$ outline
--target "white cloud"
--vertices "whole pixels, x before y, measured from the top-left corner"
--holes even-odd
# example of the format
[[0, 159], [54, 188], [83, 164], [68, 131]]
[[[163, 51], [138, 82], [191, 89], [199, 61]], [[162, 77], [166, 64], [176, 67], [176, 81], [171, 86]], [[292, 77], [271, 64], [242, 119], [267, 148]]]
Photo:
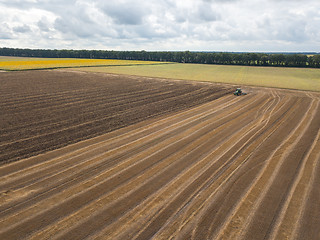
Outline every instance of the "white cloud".
[[38, 0], [0, 0], [0, 47], [58, 48], [89, 49], [148, 50], [180, 50], [225, 51], [320, 51], [320, 2], [316, 0], [267, 0], [263, 1], [253, 0], [150, 0], [146, 1], [138, 0]]

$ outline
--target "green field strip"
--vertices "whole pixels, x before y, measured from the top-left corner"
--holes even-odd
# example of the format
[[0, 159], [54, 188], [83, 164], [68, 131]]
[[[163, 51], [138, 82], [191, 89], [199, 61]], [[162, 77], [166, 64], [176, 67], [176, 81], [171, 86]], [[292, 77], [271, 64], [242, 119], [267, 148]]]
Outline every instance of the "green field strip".
[[118, 66], [83, 68], [79, 68], [78, 70], [94, 72], [105, 72], [110, 73], [143, 76], [151, 77], [168, 78], [186, 80], [203, 81], [219, 83], [225, 83], [239, 85], [257, 86], [290, 89], [314, 91], [320, 91], [320, 69], [296, 68], [266, 67], [235, 66], [223, 65], [188, 64], [187, 64], [178, 64], [160, 65], [150, 65], [128, 66]]

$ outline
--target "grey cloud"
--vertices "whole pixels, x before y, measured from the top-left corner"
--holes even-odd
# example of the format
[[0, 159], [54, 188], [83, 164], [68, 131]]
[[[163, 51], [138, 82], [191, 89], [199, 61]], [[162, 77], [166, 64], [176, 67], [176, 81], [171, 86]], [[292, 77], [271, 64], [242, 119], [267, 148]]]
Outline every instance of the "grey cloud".
[[87, 38], [94, 37], [95, 35], [95, 30], [93, 26], [89, 23], [82, 21], [78, 19], [74, 18], [67, 19], [59, 17], [55, 20], [54, 24], [54, 28], [59, 31], [65, 34], [69, 37], [72, 37], [72, 35], [78, 37], [83, 38]]
[[302, 42], [308, 39], [308, 37], [306, 33], [306, 29], [307, 23], [303, 21], [298, 21], [300, 22], [293, 21], [283, 26], [274, 34], [274, 38], [277, 39], [292, 42]]
[[13, 31], [19, 33], [24, 33], [31, 32], [31, 28], [29, 26], [25, 25], [19, 25], [21, 26], [13, 27]]
[[13, 37], [13, 36], [7, 23], [4, 23], [0, 25], [0, 39], [12, 39]]
[[12, 0], [8, 1], [4, 0], [0, 0], [0, 4], [2, 4], [6, 6], [7, 7], [18, 9], [30, 9], [34, 4], [34, 3], [30, 1], [18, 0]]
[[220, 19], [220, 14], [219, 14], [215, 11], [211, 5], [205, 2], [198, 7], [198, 18], [208, 22], [215, 21], [219, 19]]
[[43, 18], [39, 20], [37, 24], [37, 25], [42, 32], [49, 32], [50, 30], [50, 25], [49, 21], [45, 18]]
[[[190, 49], [215, 50], [214, 46], [226, 46], [226, 51], [228, 46], [245, 46], [249, 49], [257, 45], [261, 51], [264, 46], [271, 46], [280, 42], [292, 48], [309, 44], [316, 51], [320, 51], [320, 32], [318, 27], [320, 23], [320, 2], [316, 0], [307, 0], [303, 2], [295, 0], [268, 0], [262, 7], [261, 2], [254, 0], [150, 0], [146, 1], [138, 0], [18, 0], [0, 0], [0, 39], [6, 39], [15, 38], [14, 43], [20, 42], [26, 46], [25, 39], [30, 39], [31, 44], [39, 44], [39, 47], [54, 46], [58, 48], [70, 47], [111, 48], [127, 50], [127, 47], [131, 49], [139, 48], [155, 50], [169, 49], [178, 50]], [[252, 44], [256, 42], [265, 44]]]
[[119, 2], [111, 1], [107, 1], [100, 4], [96, 4], [96, 6], [102, 10], [105, 14], [113, 18], [114, 20], [117, 24], [134, 25], [138, 25], [142, 23], [143, 21], [144, 16], [146, 15], [148, 10], [144, 8], [144, 4], [139, 4], [138, 5], [136, 1]]

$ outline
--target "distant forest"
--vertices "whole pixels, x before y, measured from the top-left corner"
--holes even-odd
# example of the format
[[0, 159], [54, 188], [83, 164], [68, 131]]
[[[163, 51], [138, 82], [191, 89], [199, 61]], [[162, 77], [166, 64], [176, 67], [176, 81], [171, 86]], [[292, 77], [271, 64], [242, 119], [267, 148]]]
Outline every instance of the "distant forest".
[[141, 60], [150, 61], [172, 62], [187, 63], [212, 64], [235, 65], [258, 66], [296, 67], [320, 68], [320, 55], [318, 54], [313, 55], [301, 54], [281, 54], [275, 53], [271, 54], [265, 53], [240, 53], [218, 52], [211, 52], [169, 51], [118, 51], [96, 50], [58, 50], [36, 49], [0, 48], [0, 56], [32, 57], [57, 58], [78, 58], [101, 59]]

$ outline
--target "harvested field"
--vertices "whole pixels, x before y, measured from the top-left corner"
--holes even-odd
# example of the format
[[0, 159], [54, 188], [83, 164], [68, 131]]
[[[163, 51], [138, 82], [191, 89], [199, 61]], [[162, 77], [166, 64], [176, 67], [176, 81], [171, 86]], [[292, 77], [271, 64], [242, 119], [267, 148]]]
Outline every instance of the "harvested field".
[[[217, 86], [212, 99], [194, 107], [182, 105], [170, 113], [145, 120], [69, 146], [1, 166], [0, 171], [0, 239], [208, 239], [319, 239], [320, 235], [320, 187], [320, 95], [316, 93], [256, 88], [247, 89], [249, 95], [237, 97], [231, 94], [216, 96]], [[183, 83], [178, 89], [198, 87], [203, 90], [191, 90], [195, 93], [204, 91], [202, 86]], [[177, 81], [160, 81], [170, 89], [176, 87]], [[145, 81], [152, 85], [154, 81], [143, 80], [144, 89], [149, 89]], [[96, 81], [97, 87], [87, 91], [98, 91], [101, 81]], [[59, 86], [51, 90], [64, 95]], [[120, 77], [115, 77], [115, 81], [121, 81]]]

